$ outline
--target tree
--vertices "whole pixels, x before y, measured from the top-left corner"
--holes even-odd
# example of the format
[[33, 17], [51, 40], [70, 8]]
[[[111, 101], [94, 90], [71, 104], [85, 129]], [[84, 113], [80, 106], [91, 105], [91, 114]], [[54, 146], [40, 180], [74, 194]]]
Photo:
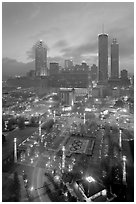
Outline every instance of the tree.
[[38, 126], [38, 122], [36, 117], [31, 117], [30, 122], [31, 125], [34, 126]]
[[18, 126], [21, 130], [22, 129], [25, 127], [25, 123], [23, 122], [25, 122], [24, 117], [20, 117], [18, 120]]
[[3, 145], [6, 141], [6, 138], [4, 134], [2, 134], [2, 143]]
[[13, 190], [15, 197], [15, 201], [18, 202], [20, 201], [20, 196], [21, 196], [20, 192], [21, 188], [19, 179], [18, 174], [16, 171], [14, 174], [13, 182], [13, 186], [14, 192]]
[[124, 105], [125, 103], [120, 99], [116, 101], [114, 106], [117, 107], [124, 107]]
[[2, 131], [6, 130], [5, 129], [5, 122], [3, 118], [2, 119]]
[[13, 126], [15, 124], [15, 120], [12, 118], [10, 119], [9, 120], [7, 125], [7, 129], [10, 131], [14, 129]]

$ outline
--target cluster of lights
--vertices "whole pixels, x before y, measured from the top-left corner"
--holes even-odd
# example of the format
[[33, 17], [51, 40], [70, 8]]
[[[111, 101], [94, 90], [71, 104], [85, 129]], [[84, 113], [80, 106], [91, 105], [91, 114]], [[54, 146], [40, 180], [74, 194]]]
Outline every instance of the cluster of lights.
[[90, 177], [86, 177], [86, 180], [90, 183], [95, 182], [95, 179], [93, 177], [89, 176]]

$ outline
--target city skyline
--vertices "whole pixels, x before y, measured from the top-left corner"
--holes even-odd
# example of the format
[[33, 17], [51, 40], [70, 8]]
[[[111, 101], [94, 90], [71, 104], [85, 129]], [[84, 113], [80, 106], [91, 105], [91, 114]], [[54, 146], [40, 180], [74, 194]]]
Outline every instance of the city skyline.
[[[64, 66], [64, 59], [72, 59], [74, 63], [81, 63], [84, 59], [90, 66], [94, 64], [98, 65], [98, 40], [97, 36], [102, 32], [102, 26], [104, 23], [104, 32], [108, 34], [108, 49], [110, 50], [110, 46], [113, 38], [117, 38], [120, 48], [120, 70], [126, 69], [132, 74], [134, 70], [133, 48], [134, 40], [134, 28], [133, 23], [134, 20], [133, 3], [94, 3], [90, 2], [86, 3], [81, 2], [75, 3], [64, 2], [58, 3], [32, 3], [25, 3], [27, 2], [19, 3], [17, 2], [13, 3], [3, 2], [2, 31], [3, 36], [2, 40], [3, 44], [2, 50], [3, 56], [3, 74], [20, 73], [21, 71], [25, 73], [31, 69], [34, 69], [34, 45], [36, 41], [41, 39], [48, 45], [48, 62], [57, 62]], [[110, 51], [108, 57], [109, 60], [108, 65], [110, 70]], [[111, 14], [116, 12], [115, 17]]]

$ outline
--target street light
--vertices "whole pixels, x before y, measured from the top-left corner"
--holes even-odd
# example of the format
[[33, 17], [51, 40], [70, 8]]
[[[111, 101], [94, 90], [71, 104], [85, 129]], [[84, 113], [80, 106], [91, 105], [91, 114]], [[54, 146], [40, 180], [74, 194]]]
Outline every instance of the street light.
[[17, 163], [17, 144], [16, 141], [17, 143], [17, 138], [14, 138], [14, 162]]
[[126, 161], [126, 156], [124, 156], [122, 157], [123, 163], [123, 183], [126, 184], [126, 163], [127, 159]]

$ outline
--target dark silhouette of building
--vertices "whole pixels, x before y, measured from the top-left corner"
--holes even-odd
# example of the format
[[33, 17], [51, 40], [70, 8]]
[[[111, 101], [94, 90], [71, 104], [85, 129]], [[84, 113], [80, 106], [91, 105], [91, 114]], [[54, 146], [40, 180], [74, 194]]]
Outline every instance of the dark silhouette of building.
[[103, 33], [99, 35], [98, 36], [98, 54], [99, 60], [98, 58], [99, 62], [99, 82], [100, 84], [104, 84], [107, 83], [108, 79], [108, 35]]
[[118, 79], [119, 77], [119, 45], [116, 40], [117, 39], [113, 39], [113, 41], [111, 45], [111, 79]]
[[29, 70], [31, 71], [27, 72], [27, 77], [34, 78], [35, 76], [35, 70]]
[[65, 69], [71, 69], [73, 66], [73, 61], [68, 59], [66, 60], [65, 61]]
[[98, 76], [97, 72], [98, 74], [98, 68], [94, 63], [91, 67], [91, 79], [93, 80], [97, 80]]
[[121, 70], [121, 79], [123, 80], [128, 79], [128, 71], [124, 69], [125, 70]]
[[128, 71], [124, 69], [125, 70], [121, 70], [120, 78], [120, 82], [121, 86], [125, 86], [123, 87], [128, 86], [130, 85], [130, 80], [128, 78]]
[[52, 76], [53, 75], [57, 75], [59, 72], [59, 63], [53, 62], [55, 63], [50, 63], [49, 75]]

